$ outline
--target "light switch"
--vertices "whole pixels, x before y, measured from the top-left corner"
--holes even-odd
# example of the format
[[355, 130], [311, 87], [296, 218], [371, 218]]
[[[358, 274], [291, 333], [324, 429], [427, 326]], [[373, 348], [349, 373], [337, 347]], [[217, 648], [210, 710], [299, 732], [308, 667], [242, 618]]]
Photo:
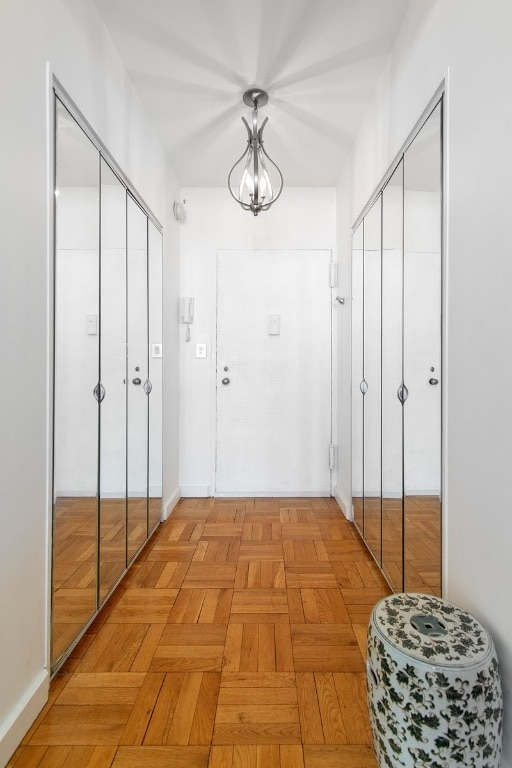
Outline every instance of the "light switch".
[[160, 343], [153, 343], [152, 346], [152, 357], [155, 358], [161, 358], [162, 356], [162, 344]]
[[269, 315], [269, 335], [280, 335], [280, 315]]
[[97, 335], [97, 315], [86, 315], [86, 335]]
[[196, 358], [206, 358], [207, 356], [207, 344], [205, 343], [197, 343], [196, 346]]

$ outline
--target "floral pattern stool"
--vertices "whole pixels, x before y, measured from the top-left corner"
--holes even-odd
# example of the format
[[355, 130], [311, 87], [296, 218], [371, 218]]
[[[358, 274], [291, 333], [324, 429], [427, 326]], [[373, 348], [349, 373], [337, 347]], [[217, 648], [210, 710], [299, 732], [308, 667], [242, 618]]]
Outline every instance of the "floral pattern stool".
[[375, 750], [379, 768], [451, 768], [458, 765], [468, 768], [499, 768], [501, 757], [502, 727], [502, 695], [498, 662], [492, 639], [489, 634], [474, 617], [449, 602], [429, 595], [403, 593], [384, 598], [373, 608], [368, 630], [367, 681], [369, 711]]

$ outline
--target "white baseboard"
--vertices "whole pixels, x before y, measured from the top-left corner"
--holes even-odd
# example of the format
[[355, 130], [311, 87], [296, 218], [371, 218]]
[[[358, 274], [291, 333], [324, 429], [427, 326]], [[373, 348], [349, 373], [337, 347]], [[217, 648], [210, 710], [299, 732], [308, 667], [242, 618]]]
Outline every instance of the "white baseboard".
[[333, 496], [337, 502], [347, 520], [353, 522], [352, 504], [351, 500], [346, 497], [338, 485], [333, 488]]
[[0, 768], [5, 768], [8, 762], [37, 716], [48, 700], [49, 680], [48, 670], [42, 670], [22, 698], [17, 701], [6, 720], [0, 727]]
[[210, 486], [181, 486], [181, 496], [184, 498], [200, 498], [209, 497], [212, 495]]
[[179, 501], [182, 495], [182, 494], [179, 488], [163, 503], [163, 512], [162, 521], [167, 519], [172, 512], [172, 511]]

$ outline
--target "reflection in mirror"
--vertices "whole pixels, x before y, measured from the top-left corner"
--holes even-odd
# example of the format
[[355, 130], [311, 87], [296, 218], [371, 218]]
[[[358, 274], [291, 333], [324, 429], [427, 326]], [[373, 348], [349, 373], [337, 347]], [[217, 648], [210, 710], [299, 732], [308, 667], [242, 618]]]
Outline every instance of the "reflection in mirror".
[[403, 488], [402, 405], [397, 396], [397, 390], [402, 380], [402, 280], [403, 258], [403, 161], [400, 162], [383, 191], [382, 264], [382, 569], [394, 591], [401, 591], [403, 587]]
[[101, 380], [106, 394], [101, 404], [100, 462], [100, 579], [99, 597], [101, 603], [126, 569], [126, 215], [126, 190], [102, 158], [101, 166], [101, 307], [100, 341], [101, 353]]
[[440, 594], [441, 554], [441, 313], [441, 204], [442, 161], [441, 144], [441, 102], [435, 109], [405, 153], [404, 165], [404, 380], [410, 394], [404, 407], [404, 445], [405, 543], [405, 590]]
[[363, 262], [364, 226], [364, 220], [353, 234], [352, 249], [352, 501], [354, 522], [364, 538], [363, 483], [363, 395], [361, 389], [363, 378], [363, 287], [364, 283]]
[[381, 209], [382, 199], [380, 195], [364, 218], [364, 291], [363, 326], [364, 332], [363, 355], [363, 373], [366, 389], [364, 396], [363, 440], [364, 444], [363, 479], [364, 499], [364, 538], [378, 563], [381, 564]]
[[162, 236], [152, 222], [148, 221], [148, 265], [149, 295], [151, 299], [149, 306], [149, 377], [152, 387], [149, 399], [149, 492], [148, 533], [152, 532], [161, 519], [162, 509], [162, 367], [163, 360], [162, 335]]
[[148, 247], [148, 221], [146, 215], [128, 194], [127, 201], [127, 256], [128, 270], [127, 303], [128, 357], [127, 365], [128, 409], [127, 438], [127, 478], [128, 500], [127, 528], [128, 538], [127, 544], [128, 562], [132, 559], [146, 541], [148, 530], [148, 428], [149, 397], [146, 393], [148, 377], [148, 265], [147, 261]]
[[53, 666], [78, 636], [95, 611], [97, 602], [98, 430], [98, 403], [93, 393], [98, 384], [99, 318], [99, 161], [97, 151], [60, 101], [56, 99], [56, 202], [55, 241], [54, 398], [53, 558], [52, 563], [52, 637], [51, 662]]

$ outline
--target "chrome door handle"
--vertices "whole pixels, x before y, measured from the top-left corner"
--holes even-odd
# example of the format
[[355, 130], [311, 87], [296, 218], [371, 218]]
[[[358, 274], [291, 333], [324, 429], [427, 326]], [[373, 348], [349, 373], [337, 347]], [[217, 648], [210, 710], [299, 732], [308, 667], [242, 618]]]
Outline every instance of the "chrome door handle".
[[429, 384], [432, 385], [437, 385], [439, 382], [439, 380], [435, 378], [430, 378], [429, 380]]
[[397, 396], [401, 404], [404, 405], [408, 397], [408, 390], [404, 383], [402, 382], [398, 388], [397, 392]]
[[132, 383], [135, 385], [140, 385], [141, 383], [141, 379], [137, 377], [132, 380]]
[[360, 390], [363, 395], [364, 395], [367, 393], [368, 389], [368, 385], [364, 377], [360, 384]]
[[98, 403], [101, 403], [105, 397], [106, 391], [102, 384], [99, 382], [94, 388], [93, 390], [93, 394]]
[[147, 379], [144, 383], [143, 388], [146, 395], [149, 395], [152, 390], [152, 385], [149, 379]]
[[227, 377], [226, 377], [222, 379], [222, 384], [224, 385], [228, 385], [230, 383], [230, 379]]

